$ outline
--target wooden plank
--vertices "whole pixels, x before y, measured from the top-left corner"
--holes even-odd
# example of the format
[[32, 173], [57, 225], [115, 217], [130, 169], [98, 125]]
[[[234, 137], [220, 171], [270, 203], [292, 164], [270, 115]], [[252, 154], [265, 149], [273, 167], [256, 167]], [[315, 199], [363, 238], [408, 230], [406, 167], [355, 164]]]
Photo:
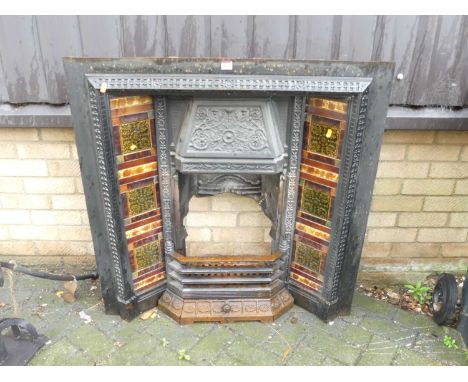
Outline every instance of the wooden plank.
[[370, 61], [372, 55], [374, 43], [374, 34], [376, 30], [378, 16], [343, 16], [341, 28], [339, 55], [339, 60], [352, 61]]
[[42, 58], [48, 94], [48, 103], [64, 104], [68, 101], [66, 84], [63, 65], [63, 57], [68, 56], [79, 56], [82, 54], [81, 47], [81, 41], [77, 16], [36, 16], [37, 27], [40, 45], [42, 53]]
[[78, 16], [82, 47], [83, 56], [98, 57], [122, 57], [122, 49], [120, 25], [120, 16]]
[[8, 101], [13, 103], [40, 102], [48, 102], [48, 95], [41, 54], [38, 38], [35, 20], [33, 16], [2, 16], [0, 19], [0, 53], [4, 74], [5, 86], [8, 92]]
[[296, 59], [303, 59], [330, 60], [338, 57], [339, 44], [341, 29], [341, 16], [298, 16], [296, 20]]
[[295, 16], [278, 16], [254, 16], [253, 37], [254, 38], [252, 57], [273, 58], [279, 59], [284, 58], [288, 59], [295, 58]]
[[391, 104], [461, 106], [468, 102], [468, 16], [233, 16], [55, 16], [1, 16], [0, 21], [0, 73], [4, 74], [0, 86], [0, 101], [18, 103], [33, 102], [66, 103], [66, 94], [61, 57], [71, 55], [107, 57], [132, 56], [195, 56], [252, 57], [314, 59], [373, 60], [396, 61], [396, 72], [404, 75], [403, 81], [394, 81], [391, 100]]
[[409, 87], [406, 101], [413, 105], [420, 105], [423, 98], [421, 92], [425, 92], [428, 84], [426, 83], [431, 63], [431, 58], [434, 53], [433, 50], [433, 46], [438, 35], [439, 23], [439, 18], [436, 16], [420, 16], [419, 15], [414, 48], [412, 54], [411, 70], [406, 79], [409, 83]]
[[211, 16], [211, 56], [216, 57], [246, 58], [251, 56], [252, 51], [253, 27], [253, 16]]
[[166, 56], [193, 57], [206, 57], [211, 56], [210, 20], [210, 16], [167, 16], [166, 29], [167, 42], [166, 49]]
[[465, 37], [461, 37], [462, 47], [462, 51], [461, 51], [459, 60], [464, 63], [462, 66], [462, 71], [461, 76], [463, 79], [460, 85], [462, 89], [462, 94], [465, 94], [462, 98], [462, 102], [459, 103], [463, 105], [468, 105], [468, 47], [468, 43], [466, 42], [468, 39], [467, 33], [468, 25], [468, 16], [463, 16], [463, 20], [462, 35]]
[[[462, 100], [462, 105], [468, 105], [468, 49], [468, 44], [466, 43], [465, 43], [462, 49], [460, 60], [464, 63], [462, 70], [463, 71], [462, 78], [464, 79], [461, 84], [462, 90], [462, 95], [464, 92], [464, 97]], [[468, 16], [464, 16], [464, 35], [466, 32], [467, 27], [468, 29]], [[467, 41], [468, 39], [466, 36], [463, 41]]]
[[166, 38], [165, 23], [165, 16], [130, 16], [128, 15], [121, 18], [123, 56], [128, 57], [147, 57], [149, 56], [164, 57], [166, 49], [165, 42]]
[[1, 55], [1, 50], [0, 52], [0, 102], [8, 102], [9, 100], [8, 95], [8, 91], [6, 87], [6, 82], [5, 75], [2, 64]]
[[409, 89], [409, 77], [412, 72], [412, 53], [415, 48], [418, 20], [418, 16], [384, 16], [380, 44], [379, 48], [374, 45], [374, 60], [395, 61], [396, 65], [395, 70], [395, 77], [397, 73], [403, 73], [405, 80], [399, 81], [394, 80], [390, 102], [393, 104], [401, 105], [406, 103], [407, 96]]
[[439, 16], [437, 19], [437, 31], [431, 46], [430, 61], [426, 72], [420, 74], [425, 76], [416, 87], [413, 102], [420, 105], [434, 105], [443, 104], [449, 106], [455, 106], [462, 105], [467, 89], [467, 62], [461, 59], [463, 51], [468, 46], [467, 42], [468, 38], [468, 27], [467, 18], [463, 16]]

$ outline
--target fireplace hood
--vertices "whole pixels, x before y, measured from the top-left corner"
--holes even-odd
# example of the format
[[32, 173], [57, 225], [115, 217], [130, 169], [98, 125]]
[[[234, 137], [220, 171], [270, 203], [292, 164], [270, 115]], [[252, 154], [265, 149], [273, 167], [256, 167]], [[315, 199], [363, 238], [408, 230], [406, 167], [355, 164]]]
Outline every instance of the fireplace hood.
[[192, 172], [217, 173], [222, 166], [223, 172], [254, 172], [258, 174], [278, 173], [282, 171], [285, 154], [278, 129], [278, 112], [273, 102], [267, 99], [227, 99], [223, 100], [213, 99], [197, 99], [192, 101], [187, 110], [176, 145], [176, 169], [186, 173]]

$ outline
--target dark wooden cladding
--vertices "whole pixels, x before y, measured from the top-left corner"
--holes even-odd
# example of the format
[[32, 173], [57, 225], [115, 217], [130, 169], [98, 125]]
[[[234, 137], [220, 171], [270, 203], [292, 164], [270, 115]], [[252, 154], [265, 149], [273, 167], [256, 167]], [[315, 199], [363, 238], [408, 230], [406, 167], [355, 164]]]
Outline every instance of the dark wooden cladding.
[[[1, 101], [14, 103], [25, 102], [47, 102], [55, 103], [54, 98], [54, 89], [51, 89], [47, 83], [44, 68], [45, 63], [41, 57], [38, 26], [36, 22], [36, 17], [31, 16], [0, 17], [0, 52], [3, 71], [0, 83], [4, 84], [8, 97]], [[57, 73], [62, 73], [63, 69], [57, 69]]]
[[430, 105], [461, 106], [468, 104], [468, 16], [204, 16], [0, 16], [0, 102], [19, 103], [41, 103], [62, 104], [68, 101], [61, 57], [70, 56], [101, 57], [170, 57], [216, 57], [369, 61], [396, 61], [396, 72], [405, 75], [402, 81], [394, 80], [390, 104], [424, 106]]
[[162, 222], [160, 204], [156, 149], [156, 140], [152, 97], [148, 96], [113, 97], [110, 101], [115, 159], [116, 159], [119, 188], [128, 251], [135, 293], [142, 293], [160, 284], [166, 277], [165, 272], [163, 250]]
[[166, 20], [164, 16], [155, 16], [141, 15], [139, 16], [127, 16], [121, 17], [121, 28], [125, 32], [122, 38], [122, 44], [123, 56], [128, 57], [146, 57], [153, 56], [162, 57], [166, 55], [166, 36], [165, 32], [166, 24]]

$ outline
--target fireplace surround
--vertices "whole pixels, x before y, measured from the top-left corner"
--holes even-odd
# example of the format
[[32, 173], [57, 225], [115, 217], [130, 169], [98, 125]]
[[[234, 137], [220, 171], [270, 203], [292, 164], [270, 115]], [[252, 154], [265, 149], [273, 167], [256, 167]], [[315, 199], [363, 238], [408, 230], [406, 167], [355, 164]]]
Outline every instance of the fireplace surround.
[[[232, 69], [225, 71], [219, 59], [160, 58], [112, 59], [66, 58], [65, 62], [73, 121], [88, 212], [106, 312], [129, 319], [156, 305], [179, 322], [249, 320], [272, 321], [295, 303], [328, 320], [350, 311], [377, 165], [393, 71], [392, 63], [363, 63], [232, 59]], [[252, 197], [271, 221], [271, 255], [236, 255], [224, 252], [213, 256], [186, 256], [184, 218], [187, 214], [189, 200], [195, 196], [216, 195], [227, 192]]]

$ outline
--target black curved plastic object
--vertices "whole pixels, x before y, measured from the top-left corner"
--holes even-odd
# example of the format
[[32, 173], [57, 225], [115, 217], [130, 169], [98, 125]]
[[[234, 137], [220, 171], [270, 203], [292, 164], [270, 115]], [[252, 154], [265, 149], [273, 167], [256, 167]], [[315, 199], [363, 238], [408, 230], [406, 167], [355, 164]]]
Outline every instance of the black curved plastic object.
[[[38, 350], [39, 350], [43, 347], [47, 340], [45, 336], [40, 335], [32, 324], [22, 319], [16, 318], [4, 318], [0, 320], [0, 366], [23, 366], [29, 363]], [[1, 335], [2, 331], [11, 327], [11, 335]]]
[[433, 300], [432, 304], [433, 316], [434, 321], [439, 325], [445, 325], [449, 324], [453, 321], [458, 297], [458, 292], [457, 283], [454, 275], [446, 273], [442, 273], [439, 277], [433, 292]]
[[10, 262], [6, 262], [0, 261], [0, 287], [3, 286], [3, 282], [4, 280], [1, 271], [2, 266], [7, 269], [29, 275], [35, 277], [52, 280], [59, 281], [71, 281], [75, 280], [79, 281], [89, 279], [96, 280], [99, 276], [97, 272], [93, 272], [88, 274], [79, 275], [63, 274], [57, 274], [41, 271], [36, 271], [18, 264]]
[[462, 308], [460, 313], [460, 317], [457, 329], [461, 334], [466, 346], [468, 346], [468, 272], [465, 276], [465, 280], [463, 285], [462, 294], [461, 305], [462, 303]]

